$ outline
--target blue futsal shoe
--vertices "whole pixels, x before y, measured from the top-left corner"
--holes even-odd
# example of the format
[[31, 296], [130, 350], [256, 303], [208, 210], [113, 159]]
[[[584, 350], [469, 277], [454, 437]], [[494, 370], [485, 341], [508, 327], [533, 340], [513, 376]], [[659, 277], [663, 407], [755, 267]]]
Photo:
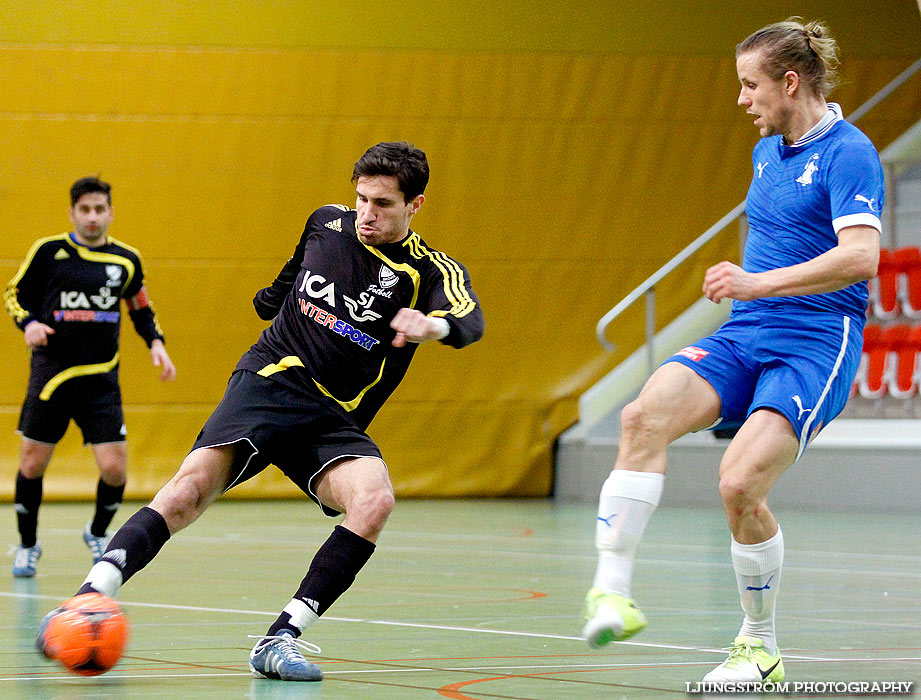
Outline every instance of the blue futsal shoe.
[[36, 572], [36, 564], [42, 553], [40, 543], [36, 542], [35, 546], [29, 547], [17, 546], [14, 551], [14, 560], [12, 568], [12, 575], [17, 578], [30, 578], [35, 576]]
[[83, 538], [91, 553], [93, 564], [98, 563], [102, 558], [106, 550], [111, 539], [109, 532], [102, 536], [96, 536], [91, 533], [89, 523], [83, 533]]
[[319, 647], [298, 639], [288, 630], [281, 630], [277, 636], [268, 636], [260, 637], [250, 654], [250, 669], [255, 677], [289, 681], [320, 681], [323, 677], [321, 669], [316, 665], [306, 660], [298, 648], [298, 645], [314, 653], [320, 653]]

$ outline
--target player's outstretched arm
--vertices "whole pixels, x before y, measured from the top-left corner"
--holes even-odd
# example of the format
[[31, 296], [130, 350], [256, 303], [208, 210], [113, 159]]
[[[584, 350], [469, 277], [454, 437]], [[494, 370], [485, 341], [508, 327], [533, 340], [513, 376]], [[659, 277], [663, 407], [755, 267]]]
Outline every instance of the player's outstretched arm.
[[160, 381], [173, 381], [176, 376], [176, 369], [166, 350], [162, 340], [156, 339], [152, 341], [150, 349], [153, 366], [161, 368]]

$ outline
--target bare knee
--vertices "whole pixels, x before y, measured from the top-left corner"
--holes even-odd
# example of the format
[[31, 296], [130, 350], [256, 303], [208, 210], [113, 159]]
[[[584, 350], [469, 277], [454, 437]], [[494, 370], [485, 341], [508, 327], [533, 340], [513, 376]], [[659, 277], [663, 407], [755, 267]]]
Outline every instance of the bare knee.
[[647, 430], [650, 420], [650, 412], [640, 400], [634, 400], [626, 405], [623, 409], [621, 415], [621, 425], [624, 432], [638, 433]]
[[749, 485], [746, 480], [733, 473], [722, 474], [719, 481], [719, 493], [722, 501], [727, 510], [734, 511], [745, 506], [746, 503], [750, 503], [751, 497]]
[[644, 472], [666, 473], [666, 449], [672, 438], [664, 428], [664, 418], [657, 413], [649, 402], [640, 397], [623, 408], [621, 415], [621, 432], [615, 469], [625, 469]]
[[759, 479], [739, 470], [729, 470], [721, 474], [719, 482], [719, 493], [728, 517], [731, 523], [736, 522], [751, 516], [758, 517], [762, 510], [767, 510], [767, 495]]
[[206, 509], [208, 501], [205, 491], [194, 474], [187, 473], [180, 471], [159, 491], [151, 502], [150, 507], [161, 514], [169, 527], [171, 533], [175, 533], [195, 520]]
[[351, 499], [347, 511], [347, 515], [359, 517], [373, 530], [380, 531], [384, 526], [394, 507], [395, 500], [392, 488], [387, 484], [361, 490]]
[[110, 486], [116, 487], [124, 485], [126, 481], [127, 471], [127, 467], [126, 460], [113, 460], [99, 463], [100, 477], [104, 483]]
[[54, 449], [54, 445], [48, 445], [37, 443], [24, 439], [22, 444], [19, 469], [20, 473], [28, 479], [35, 479], [43, 476], [50, 461]]
[[93, 451], [102, 481], [109, 486], [117, 487], [125, 484], [127, 469], [127, 446], [123, 441], [113, 443], [93, 444]]

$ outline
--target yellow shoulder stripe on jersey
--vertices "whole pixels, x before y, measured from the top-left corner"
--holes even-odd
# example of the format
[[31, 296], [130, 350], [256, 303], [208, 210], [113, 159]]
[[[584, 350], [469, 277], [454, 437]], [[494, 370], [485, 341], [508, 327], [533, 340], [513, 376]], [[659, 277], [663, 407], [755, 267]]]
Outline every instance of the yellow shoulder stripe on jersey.
[[279, 372], [283, 371], [292, 367], [304, 367], [303, 363], [299, 357], [295, 356], [286, 356], [277, 363], [267, 365], [256, 373], [261, 376], [267, 377]]
[[445, 296], [452, 305], [451, 309], [441, 315], [449, 314], [459, 318], [472, 312], [476, 305], [465, 286], [463, 270], [457, 263], [442, 252], [428, 249], [423, 245], [417, 234], [412, 233], [407, 243], [411, 254], [417, 258], [428, 257], [442, 274]]
[[129, 285], [135, 273], [135, 265], [129, 258], [115, 254], [97, 252], [80, 245], [76, 244], [68, 237], [68, 241], [74, 248], [82, 259], [93, 262], [98, 262], [116, 264], [126, 267], [127, 273], [127, 278], [122, 289], [126, 289]]
[[404, 272], [408, 274], [413, 282], [414, 288], [412, 299], [409, 308], [415, 308], [421, 282], [421, 277], [418, 271], [410, 265], [405, 263], [398, 263], [391, 260], [379, 250], [373, 246], [369, 246], [361, 242], [359, 237], [359, 242], [370, 252], [385, 262], [390, 268]]
[[369, 390], [379, 382], [383, 374], [386, 358], [382, 361], [379, 373], [375, 380], [361, 391], [355, 398], [350, 401], [342, 401], [337, 398], [318, 382], [314, 379], [315, 384], [323, 394], [330, 398], [340, 405], [345, 411], [350, 412], [358, 406], [366, 393]]
[[18, 300], [18, 285], [30, 266], [35, 255], [40, 247], [49, 242], [57, 240], [64, 240], [70, 235], [65, 233], [53, 236], [41, 238], [34, 243], [30, 249], [25, 259], [14, 276], [8, 284], [4, 294], [4, 301], [8, 312], [13, 319], [17, 321], [21, 321], [27, 317], [30, 313], [21, 306]]
[[110, 371], [116, 367], [119, 361], [119, 353], [116, 353], [112, 360], [103, 363], [73, 366], [57, 374], [48, 381], [43, 388], [39, 396], [40, 400], [46, 401], [49, 400], [54, 391], [64, 382], [72, 378], [97, 374], [103, 374]]
[[136, 248], [121, 241], [108, 236], [108, 240], [109, 242], [124, 248], [130, 251], [136, 255], [140, 261], [142, 257], [140, 251]]

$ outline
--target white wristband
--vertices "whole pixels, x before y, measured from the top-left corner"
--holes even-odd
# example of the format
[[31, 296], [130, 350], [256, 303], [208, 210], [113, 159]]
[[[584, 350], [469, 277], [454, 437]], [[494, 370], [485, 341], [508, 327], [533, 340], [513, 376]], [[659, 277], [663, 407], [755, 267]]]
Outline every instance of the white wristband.
[[446, 319], [439, 317], [429, 317], [438, 324], [439, 332], [435, 339], [438, 340], [444, 339], [449, 334], [450, 330], [450, 325]]

